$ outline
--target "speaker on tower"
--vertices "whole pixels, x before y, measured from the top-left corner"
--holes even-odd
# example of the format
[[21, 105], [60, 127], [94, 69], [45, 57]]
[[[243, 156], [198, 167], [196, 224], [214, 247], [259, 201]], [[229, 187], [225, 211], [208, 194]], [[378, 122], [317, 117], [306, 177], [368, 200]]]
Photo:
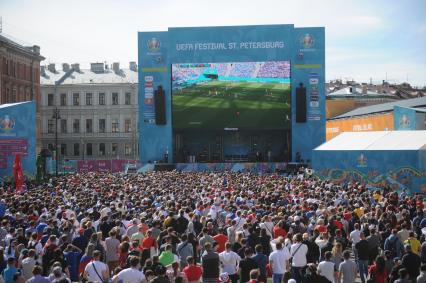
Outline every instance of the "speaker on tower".
[[306, 89], [303, 85], [303, 83], [300, 83], [298, 87], [296, 89], [296, 122], [299, 123], [305, 123], [307, 119], [307, 115], [306, 94]]
[[163, 86], [158, 86], [157, 90], [155, 90], [154, 95], [155, 115], [155, 120], [157, 125], [165, 125], [166, 123], [166, 118], [165, 99], [165, 92], [162, 87]]

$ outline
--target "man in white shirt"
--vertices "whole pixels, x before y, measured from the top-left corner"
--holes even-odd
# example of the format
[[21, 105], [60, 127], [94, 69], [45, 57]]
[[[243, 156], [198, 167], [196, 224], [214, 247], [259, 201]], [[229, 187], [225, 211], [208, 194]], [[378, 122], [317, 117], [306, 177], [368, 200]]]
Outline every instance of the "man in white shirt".
[[284, 274], [289, 268], [289, 264], [290, 254], [287, 248], [283, 246], [281, 242], [276, 243], [276, 250], [271, 253], [269, 257], [269, 259], [272, 275], [273, 283], [280, 283]]
[[335, 283], [336, 270], [335, 263], [331, 261], [332, 255], [333, 254], [329, 251], [328, 250], [325, 254], [325, 260], [319, 263], [318, 266], [318, 274], [319, 274], [327, 278], [331, 283]]
[[354, 226], [354, 230], [350, 233], [349, 238], [352, 243], [352, 249], [354, 253], [355, 260], [357, 261], [358, 257], [357, 252], [355, 246], [361, 239], [360, 237], [361, 231], [360, 232], [360, 227], [359, 223], [355, 223]]
[[130, 260], [130, 267], [125, 269], [121, 271], [115, 276], [113, 278], [113, 283], [119, 282], [117, 281], [120, 280], [123, 282], [132, 283], [141, 283], [146, 282], [146, 279], [143, 272], [138, 269], [139, 259], [138, 257], [131, 257]]
[[88, 264], [87, 265], [84, 271], [84, 276], [88, 281], [93, 282], [103, 282], [108, 280], [109, 278], [109, 270], [108, 266], [104, 263], [100, 261], [101, 253], [98, 249], [93, 252], [93, 261]]
[[292, 266], [291, 268], [294, 279], [298, 282], [302, 282], [302, 271], [307, 264], [307, 260], [306, 256], [308, 251], [308, 246], [302, 243], [303, 239], [302, 234], [298, 233], [293, 238], [294, 244], [292, 244], [290, 250], [290, 254], [292, 258]]
[[269, 216], [265, 216], [264, 221], [264, 222], [259, 225], [261, 229], [265, 229], [268, 235], [272, 238], [273, 238], [273, 232], [274, 224]]
[[241, 259], [239, 255], [233, 251], [232, 250], [232, 244], [228, 242], [225, 245], [225, 251], [219, 253], [219, 258], [222, 269], [222, 272], [227, 272], [232, 283], [234, 283], [238, 282], [238, 266]]

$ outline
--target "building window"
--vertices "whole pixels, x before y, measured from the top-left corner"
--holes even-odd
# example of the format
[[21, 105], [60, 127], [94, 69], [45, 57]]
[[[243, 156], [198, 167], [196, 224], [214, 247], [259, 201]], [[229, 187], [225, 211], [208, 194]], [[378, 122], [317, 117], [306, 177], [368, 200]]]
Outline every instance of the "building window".
[[54, 95], [53, 93], [49, 93], [48, 96], [48, 106], [54, 106]]
[[54, 150], [54, 145], [50, 143], [49, 142], [48, 147], [49, 151], [53, 152]]
[[105, 105], [105, 93], [99, 93], [99, 105]]
[[131, 103], [131, 93], [127, 92], [125, 94], [125, 105], [130, 105]]
[[73, 132], [75, 133], [79, 133], [80, 131], [80, 120], [78, 119], [74, 119], [73, 126]]
[[54, 120], [50, 119], [48, 121], [48, 133], [50, 134], [54, 133]]
[[92, 156], [92, 143], [87, 143], [86, 146], [86, 155], [88, 156]]
[[86, 119], [86, 133], [93, 133], [93, 124], [92, 119]]
[[126, 156], [130, 156], [132, 153], [132, 149], [131, 144], [127, 144], [126, 142], [125, 147], [125, 154]]
[[12, 103], [17, 102], [17, 90], [18, 89], [14, 88], [12, 90]]
[[78, 143], [74, 143], [74, 156], [79, 156], [80, 154], [80, 144]]
[[112, 143], [112, 154], [113, 156], [117, 155], [118, 144], [116, 143]]
[[105, 133], [106, 129], [106, 124], [105, 119], [99, 119], [99, 133]]
[[67, 120], [65, 119], [61, 119], [61, 133], [67, 133]]
[[78, 93], [74, 93], [73, 96], [73, 105], [75, 106], [79, 106], [80, 104], [80, 94]]
[[67, 100], [66, 93], [61, 93], [60, 98], [60, 105], [62, 106], [66, 106], [67, 104]]
[[112, 93], [112, 105], [116, 105], [120, 104], [118, 102], [118, 93]]
[[119, 120], [117, 119], [113, 119], [112, 122], [112, 132], [114, 133], [118, 133], [119, 131]]
[[66, 156], [67, 154], [67, 145], [65, 144], [61, 144], [60, 147], [61, 154], [62, 156]]
[[105, 156], [105, 143], [100, 143], [99, 146], [99, 155], [101, 156]]
[[86, 105], [90, 105], [88, 106], [92, 105], [92, 100], [93, 96], [92, 93], [86, 93]]
[[127, 133], [131, 132], [131, 119], [125, 119], [125, 132]]

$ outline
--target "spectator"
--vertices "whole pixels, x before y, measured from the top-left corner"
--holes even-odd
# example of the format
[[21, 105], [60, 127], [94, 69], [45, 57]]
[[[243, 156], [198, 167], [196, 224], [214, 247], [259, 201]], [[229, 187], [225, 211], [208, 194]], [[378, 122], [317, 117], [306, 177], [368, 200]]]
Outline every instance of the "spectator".
[[276, 250], [271, 253], [269, 257], [269, 263], [271, 270], [273, 283], [280, 283], [282, 279], [285, 272], [290, 269], [289, 262], [290, 257], [291, 257], [287, 248], [283, 246], [281, 242], [276, 243]]
[[377, 256], [374, 265], [370, 266], [369, 269], [370, 278], [372, 281], [372, 283], [386, 283], [389, 272], [386, 269], [385, 263], [385, 259], [381, 256]]
[[346, 250], [343, 254], [344, 261], [339, 265], [339, 281], [343, 283], [355, 283], [355, 281], [357, 274], [357, 268], [355, 262], [353, 262], [350, 258], [350, 252]]
[[238, 254], [233, 251], [232, 250], [232, 246], [230, 242], [225, 243], [225, 251], [221, 252], [219, 255], [220, 264], [221, 264], [222, 271], [227, 273], [232, 283], [237, 283], [239, 278], [238, 273], [238, 269], [241, 258]]
[[293, 278], [298, 282], [301, 282], [303, 277], [304, 277], [304, 270], [307, 264], [307, 260], [306, 256], [308, 252], [308, 247], [302, 242], [303, 238], [302, 239], [302, 234], [298, 233], [293, 238], [294, 242], [291, 246], [290, 250], [290, 254], [292, 259], [291, 269]]
[[212, 250], [212, 245], [210, 242], [206, 242], [204, 248], [205, 249], [202, 255], [203, 278], [203, 282], [208, 283], [216, 283], [216, 281], [219, 276], [219, 262], [220, 262], [218, 254]]
[[405, 248], [405, 253], [403, 257], [402, 258], [402, 264], [407, 271], [409, 276], [410, 280], [415, 281], [417, 277], [419, 274], [421, 264], [421, 260], [419, 256], [417, 254], [413, 253], [410, 245], [406, 245]]
[[252, 253], [251, 248], [245, 248], [244, 254], [245, 256], [240, 262], [239, 264], [240, 282], [248, 282], [250, 279], [250, 272], [255, 269], [259, 268], [255, 260], [250, 257], [252, 257]]
[[33, 277], [32, 277], [25, 282], [28, 283], [48, 283], [52, 282], [46, 277], [43, 277], [42, 274], [43, 271], [41, 266], [36, 265], [33, 269]]
[[317, 273], [327, 278], [331, 283], [335, 283], [335, 278], [337, 274], [337, 268], [336, 268], [334, 263], [332, 260], [332, 253], [330, 252], [326, 252], [325, 256], [325, 260], [321, 262], [318, 264]]
[[86, 265], [84, 272], [84, 278], [85, 278], [89, 281], [96, 282], [94, 281], [102, 282], [107, 281], [109, 278], [109, 270], [107, 265], [101, 261], [100, 262], [101, 257], [101, 253], [98, 249], [93, 252], [93, 261], [92, 261]]
[[202, 268], [200, 266], [196, 265], [196, 263], [193, 257], [192, 258], [191, 256], [187, 258], [187, 262], [188, 264], [183, 270], [189, 283], [194, 283], [199, 282], [202, 276], [203, 272]]
[[121, 282], [134, 283], [141, 283], [146, 281], [145, 276], [143, 272], [138, 269], [138, 267], [140, 260], [138, 257], [131, 257], [130, 260], [130, 267], [122, 270], [116, 275], [113, 278], [113, 283], [116, 283], [121, 280]]
[[263, 253], [263, 247], [261, 244], [257, 244], [259, 245], [256, 245], [255, 250], [256, 254], [252, 257], [255, 262], [257, 263], [259, 270], [258, 277], [259, 281], [263, 282], [267, 282], [266, 269], [266, 268], [268, 261], [268, 257], [264, 254]]

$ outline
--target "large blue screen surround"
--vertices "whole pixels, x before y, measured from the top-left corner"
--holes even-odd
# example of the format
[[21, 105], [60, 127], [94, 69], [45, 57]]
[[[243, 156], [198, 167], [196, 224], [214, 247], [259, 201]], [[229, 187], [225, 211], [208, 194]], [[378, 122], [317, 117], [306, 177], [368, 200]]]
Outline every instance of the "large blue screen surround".
[[[164, 160], [165, 155], [172, 163], [173, 150], [172, 77], [172, 66], [201, 63], [207, 64], [257, 62], [289, 62], [291, 75], [290, 83], [291, 95], [291, 113], [292, 159], [299, 151], [305, 160], [311, 159], [313, 149], [325, 141], [325, 37], [324, 27], [296, 28], [292, 25], [262, 25], [256, 26], [197, 27], [181, 28], [171, 28], [163, 32], [139, 32], [138, 37], [139, 83], [139, 102], [140, 158], [143, 163], [156, 160]], [[307, 123], [296, 123], [296, 88], [302, 82], [306, 89]], [[155, 97], [156, 89], [161, 85], [165, 92], [165, 110], [166, 124], [157, 126], [155, 118]], [[260, 122], [255, 129], [263, 129]]]

